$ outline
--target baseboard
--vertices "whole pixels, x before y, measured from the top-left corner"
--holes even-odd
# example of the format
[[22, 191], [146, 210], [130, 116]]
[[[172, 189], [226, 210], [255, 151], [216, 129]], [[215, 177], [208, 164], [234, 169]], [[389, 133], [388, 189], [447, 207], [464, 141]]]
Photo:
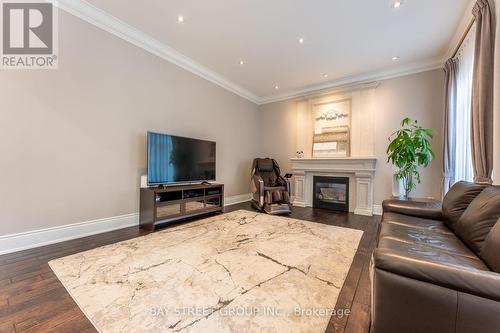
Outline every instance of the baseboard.
[[373, 210], [371, 209], [367, 209], [357, 208], [354, 210], [354, 214], [359, 215], [368, 216], [372, 216], [373, 214]]
[[137, 213], [123, 215], [87, 221], [78, 223], [43, 229], [14, 234], [2, 236], [0, 236], [0, 255], [52, 244], [65, 241], [97, 234], [111, 231], [128, 227], [137, 226], [139, 223], [139, 214]]
[[382, 209], [382, 205], [373, 205], [373, 215], [382, 215], [383, 210]]
[[252, 194], [250, 193], [246, 194], [244, 194], [226, 197], [224, 199], [224, 206], [228, 206], [244, 202], [248, 201], [252, 199]]
[[[8, 235], [0, 236], [0, 255], [38, 247], [97, 234], [139, 225], [139, 213], [132, 213], [124, 215], [105, 218], [48, 228]], [[242, 194], [233, 196], [225, 197], [225, 206], [233, 205], [239, 203], [251, 200], [251, 194]]]

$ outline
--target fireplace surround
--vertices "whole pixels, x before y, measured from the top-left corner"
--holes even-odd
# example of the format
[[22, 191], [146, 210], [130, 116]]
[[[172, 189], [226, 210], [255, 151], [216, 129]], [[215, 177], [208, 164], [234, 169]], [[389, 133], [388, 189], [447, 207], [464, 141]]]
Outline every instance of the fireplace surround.
[[293, 205], [303, 207], [314, 207], [314, 177], [345, 177], [349, 179], [349, 196], [348, 211], [360, 215], [373, 216], [373, 184], [376, 166], [376, 158], [370, 157], [347, 157], [345, 158], [292, 158], [291, 160], [294, 177], [294, 196]]

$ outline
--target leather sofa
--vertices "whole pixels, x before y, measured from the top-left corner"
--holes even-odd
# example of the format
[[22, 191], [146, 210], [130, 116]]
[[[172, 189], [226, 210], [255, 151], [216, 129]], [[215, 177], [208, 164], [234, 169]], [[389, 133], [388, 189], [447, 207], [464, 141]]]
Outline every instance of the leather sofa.
[[500, 187], [461, 182], [452, 187], [441, 203], [397, 200], [387, 200], [383, 202], [383, 213], [376, 246], [371, 262], [372, 304], [371, 333], [464, 333], [468, 332], [481, 333], [500, 333]]
[[264, 211], [269, 214], [287, 214], [291, 213], [290, 194], [290, 183], [288, 180], [281, 176], [280, 168], [276, 160], [268, 158], [257, 158], [253, 160], [252, 171], [252, 205], [260, 211]]

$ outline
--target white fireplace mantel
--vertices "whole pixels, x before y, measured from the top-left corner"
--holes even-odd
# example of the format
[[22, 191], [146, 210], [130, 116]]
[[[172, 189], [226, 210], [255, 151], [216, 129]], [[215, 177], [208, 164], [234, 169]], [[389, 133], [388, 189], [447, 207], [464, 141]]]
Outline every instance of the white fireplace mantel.
[[291, 161], [295, 180], [294, 193], [294, 205], [304, 207], [309, 207], [313, 205], [313, 180], [314, 176], [346, 176], [350, 178], [350, 190], [352, 197], [349, 201], [349, 210], [359, 215], [373, 215], [373, 181], [375, 173], [377, 159], [373, 157], [345, 157], [343, 158], [292, 158]]

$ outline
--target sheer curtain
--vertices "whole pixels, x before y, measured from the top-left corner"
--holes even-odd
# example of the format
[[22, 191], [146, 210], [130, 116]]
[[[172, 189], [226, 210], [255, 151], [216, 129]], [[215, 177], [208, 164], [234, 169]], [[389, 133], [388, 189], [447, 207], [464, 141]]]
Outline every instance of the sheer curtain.
[[469, 32], [457, 54], [456, 58], [457, 66], [456, 87], [457, 85], [456, 104], [455, 141], [455, 148], [451, 147], [455, 152], [455, 163], [454, 178], [451, 183], [463, 180], [468, 181], [473, 181], [473, 171], [471, 149], [471, 121], [472, 99], [472, 87], [474, 60], [474, 47], [475, 25]]

